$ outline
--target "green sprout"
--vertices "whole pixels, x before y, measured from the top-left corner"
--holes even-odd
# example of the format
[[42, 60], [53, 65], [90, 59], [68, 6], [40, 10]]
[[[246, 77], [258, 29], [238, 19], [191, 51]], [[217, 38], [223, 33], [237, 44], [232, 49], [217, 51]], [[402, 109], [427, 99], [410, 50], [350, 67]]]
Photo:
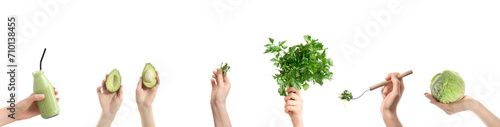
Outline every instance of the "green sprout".
[[229, 72], [230, 66], [227, 65], [229, 64], [222, 62], [220, 66], [220, 68], [223, 72], [223, 74], [227, 75], [227, 72]]

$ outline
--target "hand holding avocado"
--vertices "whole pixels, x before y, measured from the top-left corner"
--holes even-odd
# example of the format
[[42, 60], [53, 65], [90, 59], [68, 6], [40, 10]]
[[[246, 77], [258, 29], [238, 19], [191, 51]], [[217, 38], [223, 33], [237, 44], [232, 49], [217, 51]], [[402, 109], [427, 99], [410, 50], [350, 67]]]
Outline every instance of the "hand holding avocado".
[[136, 95], [136, 101], [141, 118], [142, 124], [143, 127], [154, 127], [155, 125], [154, 119], [153, 117], [152, 104], [155, 98], [156, 94], [157, 91], [160, 85], [160, 81], [159, 74], [152, 65], [153, 64], [147, 63], [143, 70], [142, 77], [140, 77], [138, 83], [137, 82]]
[[136, 90], [136, 100], [139, 110], [143, 108], [151, 108], [154, 100], [160, 83], [159, 74], [155, 69], [150, 63], [147, 63], [143, 71], [142, 77], [140, 77]]
[[118, 71], [115, 68], [110, 74], [106, 74], [106, 78], [102, 81], [102, 86], [97, 87], [97, 92], [99, 100], [102, 110], [101, 117], [99, 121], [97, 126], [99, 127], [104, 126], [110, 126], [113, 120], [121, 105], [123, 98], [123, 86], [121, 86], [121, 77]]

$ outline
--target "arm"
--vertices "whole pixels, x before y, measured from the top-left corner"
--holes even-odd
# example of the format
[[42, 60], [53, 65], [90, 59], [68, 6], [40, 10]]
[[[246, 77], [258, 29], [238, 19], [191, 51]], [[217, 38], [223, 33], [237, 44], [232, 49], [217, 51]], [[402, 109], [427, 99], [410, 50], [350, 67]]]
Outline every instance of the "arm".
[[6, 108], [2, 108], [0, 111], [0, 115], [2, 116], [0, 119], [0, 126], [3, 126], [11, 123], [17, 120], [9, 117], [6, 117], [10, 114], [12, 113], [7, 109], [9, 107], [4, 107]]
[[102, 112], [100, 118], [98, 122], [97, 127], [110, 127], [112, 123], [112, 122], [114, 119], [116, 114], [115, 114], [108, 112]]
[[303, 127], [302, 111], [303, 107], [302, 108], [303, 102], [303, 101], [300, 95], [299, 91], [298, 91], [293, 87], [291, 87], [287, 89], [286, 92], [289, 93], [284, 99], [285, 103], [285, 113], [289, 114], [290, 117], [293, 125], [295, 127]]
[[155, 127], [155, 123], [154, 119], [153, 112], [152, 104], [155, 98], [158, 89], [160, 85], [160, 80], [158, 71], [156, 71], [157, 77], [157, 84], [152, 88], [148, 88], [144, 86], [142, 81], [142, 77], [140, 77], [136, 90], [136, 101], [141, 118], [142, 126], [145, 127]]
[[[22, 100], [15, 105], [15, 115], [13, 116], [15, 119], [8, 117], [7, 116], [12, 113], [7, 109], [11, 106], [3, 108], [0, 110], [0, 114], [2, 117], [0, 120], [0, 126], [3, 126], [9, 124], [13, 122], [31, 118], [35, 116], [40, 115], [36, 101], [39, 101], [44, 99], [44, 94], [31, 94], [30, 96], [23, 100]], [[57, 94], [58, 96], [58, 91], [55, 91], [55, 87], [53, 88], [56, 96]], [[59, 99], [57, 96], [57, 101], [59, 101]]]
[[[110, 127], [113, 120], [114, 120], [115, 116], [119, 109], [121, 105], [123, 98], [123, 86], [120, 86], [119, 90], [116, 92], [112, 93], [107, 90], [105, 83], [106, 79], [105, 78], [102, 82], [102, 86], [97, 87], [97, 92], [99, 100], [102, 110], [101, 116], [98, 122], [97, 127]], [[106, 77], [108, 76], [107, 74]]]
[[496, 127], [500, 126], [500, 119], [496, 116], [483, 105], [478, 101], [475, 101], [476, 108], [471, 109], [483, 122], [486, 126], [491, 127]]
[[435, 105], [440, 108], [444, 111], [449, 115], [459, 112], [469, 110], [473, 112], [482, 120], [485, 125], [491, 127], [500, 126], [500, 119], [491, 112], [483, 105], [478, 101], [467, 95], [466, 95], [459, 101], [451, 103], [445, 104], [439, 102], [430, 94], [425, 92], [425, 96]]
[[389, 80], [393, 81], [382, 88], [382, 93], [383, 101], [380, 109], [382, 114], [383, 119], [387, 127], [402, 127], [402, 125], [397, 115], [397, 106], [401, 98], [404, 91], [404, 84], [402, 79], [398, 79], [397, 76], [400, 74], [396, 72], [397, 73], [391, 73], [387, 76], [386, 76], [385, 80]]
[[226, 99], [228, 95], [229, 91], [231, 87], [231, 84], [227, 76], [228, 75], [223, 74], [221, 70], [218, 67], [217, 70], [213, 72], [212, 78], [211, 81], [212, 86], [211, 101], [211, 105], [215, 127], [232, 127], [228, 113], [226, 109]]

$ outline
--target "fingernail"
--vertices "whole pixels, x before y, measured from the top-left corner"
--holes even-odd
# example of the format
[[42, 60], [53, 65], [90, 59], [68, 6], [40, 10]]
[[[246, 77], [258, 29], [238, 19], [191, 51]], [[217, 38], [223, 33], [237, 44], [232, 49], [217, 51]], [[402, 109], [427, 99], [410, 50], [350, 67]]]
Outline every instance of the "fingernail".
[[39, 96], [38, 94], [38, 98], [41, 98], [39, 99], [44, 98], [44, 94], [40, 94]]

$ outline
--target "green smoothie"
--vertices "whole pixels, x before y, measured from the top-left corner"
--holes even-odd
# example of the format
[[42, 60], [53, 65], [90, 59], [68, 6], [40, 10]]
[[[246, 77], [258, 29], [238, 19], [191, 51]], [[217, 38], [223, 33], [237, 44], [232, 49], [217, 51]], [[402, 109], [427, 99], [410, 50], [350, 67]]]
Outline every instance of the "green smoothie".
[[39, 70], [41, 71], [37, 71], [33, 72], [34, 82], [33, 86], [33, 90], [34, 94], [44, 94], [45, 98], [41, 101], [37, 101], [38, 108], [42, 117], [42, 118], [47, 119], [55, 116], [59, 114], [60, 110], [59, 109], [58, 103], [56, 99], [55, 94], [53, 87], [49, 81], [45, 76], [43, 70]]

